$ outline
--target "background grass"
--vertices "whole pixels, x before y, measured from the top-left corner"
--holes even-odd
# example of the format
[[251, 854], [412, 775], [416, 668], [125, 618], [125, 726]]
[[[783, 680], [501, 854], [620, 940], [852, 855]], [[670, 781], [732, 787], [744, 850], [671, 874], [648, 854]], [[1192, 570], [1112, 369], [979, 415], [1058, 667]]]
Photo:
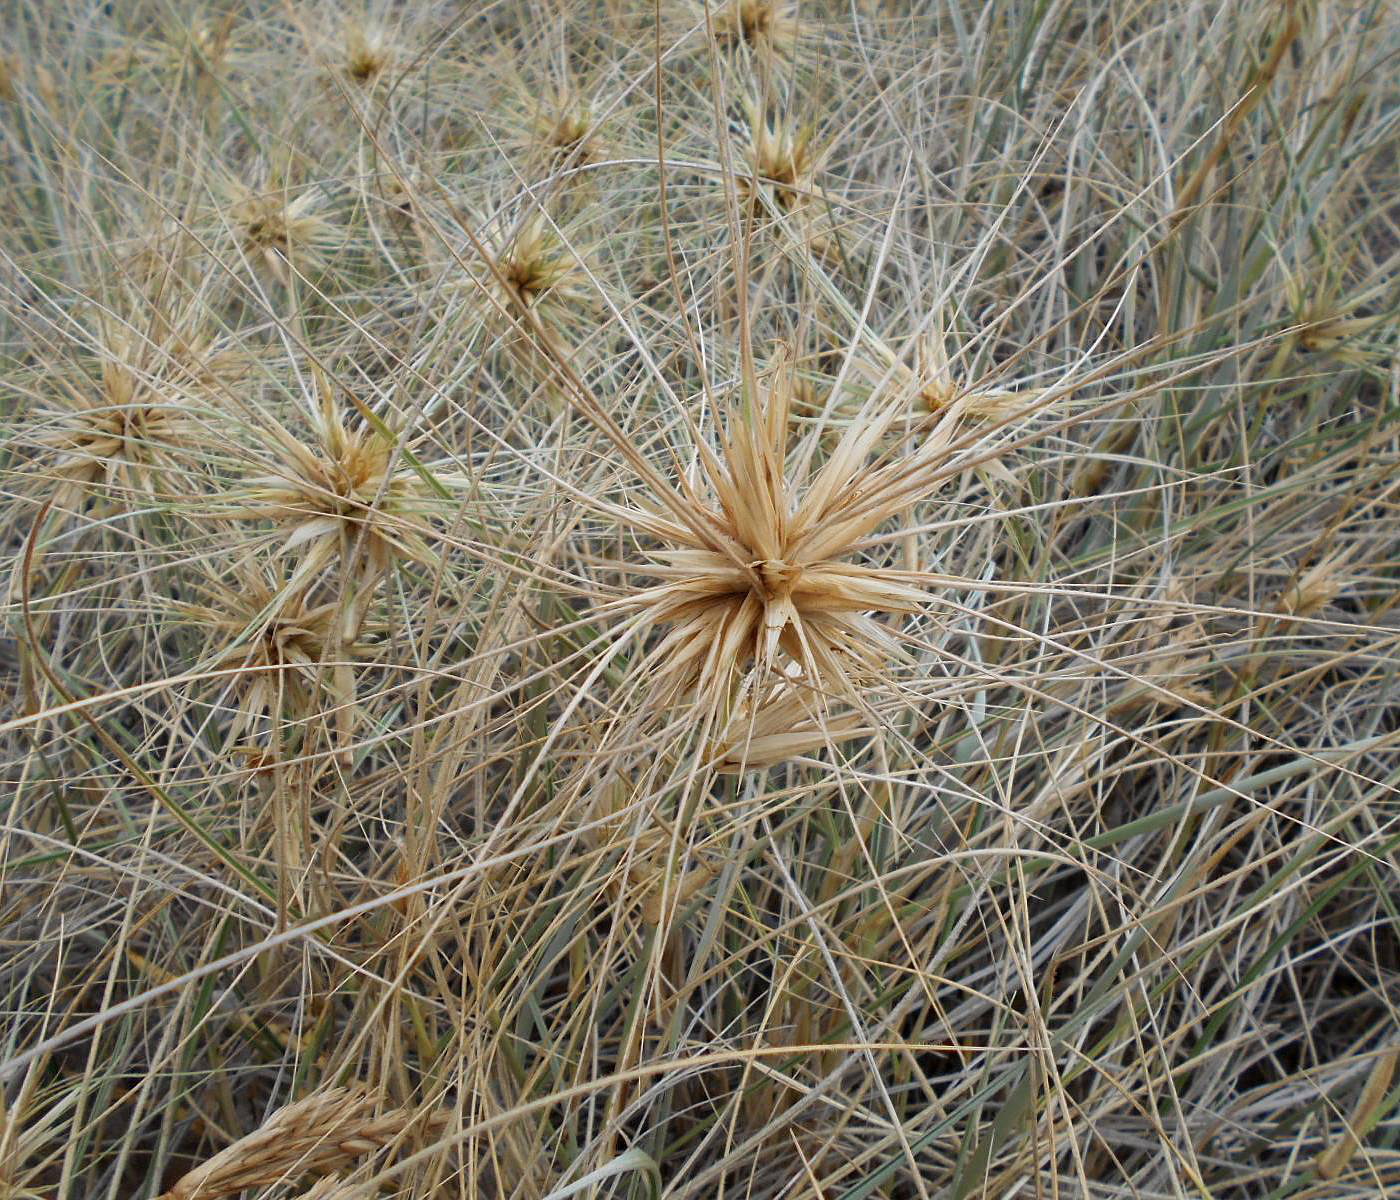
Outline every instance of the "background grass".
[[[0, 393], [8, 580], [0, 882], [0, 1194], [17, 1197], [361, 1195], [496, 1197], [1374, 1197], [1400, 1191], [1398, 857], [1400, 850], [1400, 437], [1397, 17], [1386, 3], [1004, 0], [989, 4], [576, 2], [390, 5], [10, 2], [0, 62]], [[777, 379], [792, 364], [792, 456], [822, 463], [849, 428], [900, 405], [869, 470], [951, 438], [900, 514], [861, 543], [859, 562], [921, 581], [922, 609], [881, 618], [901, 649], [861, 690], [859, 738], [830, 723], [776, 766], [721, 771], [695, 708], [653, 702], [662, 628], [635, 628], [619, 606], [646, 584], [651, 541], [614, 517], [648, 500], [638, 463], [674, 485], [718, 438], [726, 405]], [[231, 1146], [244, 1176], [209, 1167], [194, 1193], [177, 1180]], [[262, 1143], [239, 1142], [291, 1101]]]

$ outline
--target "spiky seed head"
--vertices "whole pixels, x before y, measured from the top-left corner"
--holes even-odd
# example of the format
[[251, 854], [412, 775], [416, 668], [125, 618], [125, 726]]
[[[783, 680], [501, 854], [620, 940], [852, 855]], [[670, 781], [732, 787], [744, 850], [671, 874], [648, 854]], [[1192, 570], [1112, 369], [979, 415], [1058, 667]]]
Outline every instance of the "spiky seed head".
[[1327, 304], [1323, 298], [1317, 298], [1298, 309], [1296, 322], [1303, 327], [1297, 336], [1297, 346], [1307, 354], [1325, 355], [1338, 361], [1355, 366], [1366, 366], [1384, 355], [1383, 348], [1366, 346], [1363, 336], [1383, 323], [1387, 319], [1381, 315], [1356, 316], [1354, 304], [1342, 303]]
[[534, 304], [547, 294], [563, 287], [567, 289], [576, 274], [576, 267], [542, 217], [531, 219], [513, 240], [498, 262], [509, 284], [526, 305]]
[[302, 269], [323, 265], [327, 254], [340, 241], [336, 227], [320, 213], [321, 201], [310, 188], [295, 192], [288, 188], [263, 188], [257, 190], [229, 175], [219, 182], [223, 200], [223, 220], [249, 259], [266, 270], [283, 286], [289, 282], [289, 264]]
[[222, 66], [230, 44], [231, 36], [236, 20], [236, 12], [230, 11], [223, 20], [216, 23], [203, 22], [196, 25], [190, 31], [191, 47], [203, 67], [216, 70]]
[[755, 49], [773, 52], [788, 52], [795, 46], [799, 31], [795, 5], [789, 0], [729, 0], [721, 6], [715, 6], [713, 20], [716, 35], [727, 40], [744, 43]]
[[592, 161], [600, 155], [602, 149], [597, 116], [592, 104], [574, 91], [560, 89], [537, 114], [534, 124], [535, 136], [551, 158], [587, 162]]
[[98, 380], [53, 375], [51, 396], [36, 416], [40, 429], [34, 440], [40, 453], [52, 462], [44, 477], [63, 480], [58, 502], [64, 507], [77, 500], [78, 494], [98, 485], [127, 491], [153, 488], [154, 472], [173, 463], [181, 449], [193, 445], [197, 432], [189, 411], [190, 389], [197, 381], [192, 364], [203, 362], [199, 348], [187, 347], [172, 332], [164, 346], [155, 345], [125, 327], [114, 324], [104, 326]]
[[344, 43], [343, 69], [347, 78], [359, 85], [369, 85], [383, 76], [391, 67], [397, 57], [397, 48], [386, 30], [382, 26], [350, 20], [346, 24], [343, 31]]
[[339, 704], [350, 701], [344, 670], [322, 668], [328, 658], [340, 663], [360, 656], [364, 647], [343, 636], [344, 613], [336, 602], [315, 603], [282, 572], [267, 564], [251, 567], [242, 565], [236, 585], [211, 576], [198, 585], [201, 602], [175, 604], [176, 615], [214, 647], [208, 664], [215, 670], [237, 669], [233, 681], [240, 698], [240, 711], [229, 734], [231, 744], [259, 717], [284, 710], [295, 715], [308, 712], [316, 696], [323, 693]]
[[423, 173], [419, 167], [411, 165], [401, 165], [397, 171], [383, 170], [378, 177], [378, 201], [394, 218], [412, 222], [417, 214], [418, 199], [424, 185]]
[[499, 283], [495, 275], [483, 277], [482, 283], [495, 297], [494, 307], [510, 312], [517, 306], [531, 309], [547, 324], [555, 324], [588, 302], [587, 276], [572, 251], [567, 247], [542, 214], [536, 212], [515, 227], [498, 229], [483, 239], [503, 283]]
[[[658, 582], [616, 604], [639, 615], [642, 624], [666, 629], [647, 657], [656, 703], [698, 703], [720, 744], [720, 758], [732, 758], [725, 736], [742, 733], [751, 749], [761, 733], [758, 754], [765, 762], [826, 736], [832, 704], [859, 704], [861, 689], [900, 656], [895, 636], [872, 614], [912, 612], [925, 600], [923, 591], [889, 570], [844, 561], [862, 539], [913, 499], [907, 468], [894, 464], [868, 474], [867, 457], [894, 418], [892, 408], [851, 425], [830, 458], [813, 473], [801, 457], [793, 470], [788, 463], [791, 371], [781, 366], [750, 401], [728, 406], [717, 452], [698, 446], [704, 479], [652, 511], [624, 514], [637, 528], [663, 542], [648, 571]], [[814, 716], [810, 738], [782, 741], [777, 731], [805, 705]]]
[[1384, 354], [1382, 347], [1368, 347], [1362, 339], [1363, 335], [1383, 324], [1387, 318], [1379, 315], [1359, 316], [1356, 310], [1385, 296], [1385, 284], [1359, 288], [1347, 282], [1343, 271], [1327, 258], [1310, 272], [1289, 271], [1284, 282], [1284, 292], [1292, 311], [1292, 323], [1300, 328], [1296, 335], [1296, 347], [1308, 354], [1324, 355], [1355, 366], [1366, 366]]
[[209, 75], [219, 75], [233, 64], [233, 34], [237, 21], [237, 12], [231, 10], [218, 21], [200, 20], [175, 28], [164, 43], [156, 47], [142, 47], [143, 56], [149, 59], [157, 70], [175, 72], [190, 67], [205, 81]]
[[129, 82], [133, 69], [139, 65], [168, 78], [190, 72], [203, 84], [207, 84], [210, 75], [221, 75], [232, 63], [232, 37], [238, 14], [232, 10], [217, 22], [198, 20], [173, 22], [150, 37], [130, 41], [112, 48], [102, 59], [94, 76], [106, 84]]
[[[134, 379], [113, 369], [105, 372], [109, 402], [96, 401], [72, 408], [58, 426], [40, 436], [40, 443], [56, 451], [58, 474], [73, 481], [88, 484], [103, 481], [111, 485], [131, 475], [143, 477], [156, 460], [162, 445], [173, 445], [183, 438], [185, 412], [179, 405], [138, 400]], [[115, 398], [121, 392], [127, 393], [128, 399]]]
[[350, 554], [358, 544], [365, 555], [365, 576], [375, 578], [394, 558], [433, 562], [425, 537], [428, 528], [421, 509], [429, 493], [420, 475], [405, 463], [395, 464], [394, 448], [390, 440], [366, 422], [352, 423], [336, 404], [329, 380], [316, 371], [319, 406], [312, 444], [308, 444], [270, 418], [269, 441], [276, 459], [275, 471], [249, 479], [236, 495], [238, 505], [228, 514], [238, 519], [271, 520], [287, 532], [282, 552], [300, 551], [303, 556], [298, 572], [308, 579], [338, 555]]
[[819, 168], [819, 157], [814, 150], [812, 129], [808, 126], [799, 127], [786, 116], [779, 114], [764, 115], [757, 103], [747, 103], [747, 137], [743, 152], [750, 174], [740, 185], [751, 191], [753, 201], [757, 202], [759, 189], [767, 187], [776, 205], [788, 210], [798, 208], [817, 195], [816, 179]]

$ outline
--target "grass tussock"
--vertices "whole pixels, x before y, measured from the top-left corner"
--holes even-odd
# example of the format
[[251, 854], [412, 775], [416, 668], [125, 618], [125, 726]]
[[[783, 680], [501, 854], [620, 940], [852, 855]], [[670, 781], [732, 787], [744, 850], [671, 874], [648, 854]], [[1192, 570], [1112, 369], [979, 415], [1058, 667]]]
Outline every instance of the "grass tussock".
[[6, 5], [0, 59], [0, 391], [4, 629], [0, 644], [0, 1195], [160, 1200], [606, 1197], [1004, 1200], [1049, 1197], [1362, 1200], [1399, 1191], [1400, 495], [1397, 19], [1383, 4], [721, 2], [367, 5], [57, 1]]

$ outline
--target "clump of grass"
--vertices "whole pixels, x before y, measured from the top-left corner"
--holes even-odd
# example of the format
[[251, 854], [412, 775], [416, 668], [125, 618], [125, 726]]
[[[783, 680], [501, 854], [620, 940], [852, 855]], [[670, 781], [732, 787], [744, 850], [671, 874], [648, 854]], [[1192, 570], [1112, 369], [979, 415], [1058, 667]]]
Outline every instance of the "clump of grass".
[[557, 1198], [586, 1194], [867, 1200], [1042, 1196], [1368, 1199], [1400, 1190], [1395, 1083], [1399, 575], [1394, 33], [1375, 6], [829, 3], [743, 0], [355, 7], [16, 4], [1, 72], [0, 535], [7, 556], [0, 713], [0, 1191], [22, 1196]]

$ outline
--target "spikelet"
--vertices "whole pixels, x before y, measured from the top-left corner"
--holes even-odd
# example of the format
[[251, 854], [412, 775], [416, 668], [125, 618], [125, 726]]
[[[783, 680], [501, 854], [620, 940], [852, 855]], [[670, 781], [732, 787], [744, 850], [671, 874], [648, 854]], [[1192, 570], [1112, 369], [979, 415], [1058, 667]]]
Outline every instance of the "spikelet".
[[319, 1180], [295, 1200], [357, 1200], [366, 1194], [365, 1188], [347, 1183], [338, 1176], [328, 1176]]
[[797, 757], [811, 756], [842, 742], [874, 734], [867, 720], [856, 711], [825, 711], [815, 698], [801, 688], [782, 683], [757, 700], [747, 700], [740, 705], [710, 746], [711, 761], [721, 774], [736, 774], [746, 770], [761, 770]]
[[944, 334], [940, 326], [937, 330], [918, 339], [915, 346], [915, 375], [918, 398], [921, 405], [931, 413], [953, 412], [961, 419], [980, 420], [1000, 420], [1032, 405], [1044, 393], [1034, 390], [975, 389], [967, 387], [954, 377], [944, 343]]
[[167, 84], [183, 76], [193, 79], [202, 94], [207, 97], [210, 77], [222, 75], [243, 56], [233, 48], [233, 35], [238, 13], [231, 11], [217, 22], [200, 19], [178, 21], [113, 47], [95, 64], [94, 81], [106, 85], [131, 83], [134, 72], [139, 68], [153, 72]]
[[1347, 572], [1348, 556], [1345, 550], [1327, 556], [1305, 571], [1298, 572], [1276, 600], [1276, 610], [1287, 615], [1302, 617], [1314, 616], [1330, 605], [1349, 583]]
[[1340, 268], [1327, 257], [1317, 268], [1305, 275], [1301, 272], [1289, 272], [1285, 280], [1284, 293], [1292, 311], [1291, 320], [1299, 328], [1295, 336], [1297, 347], [1308, 354], [1325, 356], [1355, 366], [1364, 366], [1378, 359], [1381, 346], [1367, 345], [1364, 335], [1381, 327], [1387, 318], [1381, 315], [1358, 315], [1357, 309], [1382, 302], [1389, 289], [1386, 283], [1364, 287], [1348, 287]]
[[1111, 702], [1107, 710], [1108, 716], [1116, 718], [1123, 714], [1154, 706], [1172, 710], [1183, 708], [1208, 709], [1217, 703], [1216, 694], [1208, 685], [1214, 665], [1209, 656], [1184, 652], [1174, 652], [1148, 662]]
[[218, 23], [202, 22], [191, 27], [188, 33], [189, 53], [201, 69], [216, 73], [228, 65], [231, 40], [237, 18], [237, 10], [230, 10]]
[[273, 1113], [257, 1131], [247, 1134], [180, 1178], [160, 1200], [220, 1200], [244, 1190], [310, 1175], [329, 1176], [397, 1140], [412, 1123], [417, 1115], [401, 1108], [375, 1117], [375, 1098], [364, 1091], [333, 1087], [287, 1105]]

